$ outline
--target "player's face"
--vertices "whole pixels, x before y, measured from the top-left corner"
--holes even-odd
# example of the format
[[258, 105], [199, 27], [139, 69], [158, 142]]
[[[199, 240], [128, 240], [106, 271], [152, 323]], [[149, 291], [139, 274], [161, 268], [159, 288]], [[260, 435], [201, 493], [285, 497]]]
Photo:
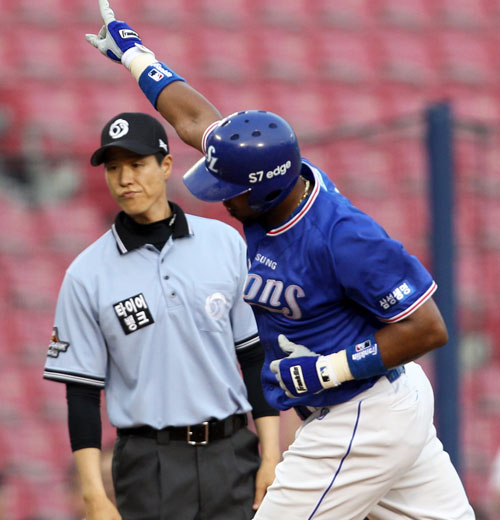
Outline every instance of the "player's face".
[[166, 156], [160, 165], [154, 155], [142, 156], [130, 151], [119, 148], [110, 148], [106, 154], [105, 161], [106, 181], [112, 195], [123, 211], [140, 223], [149, 223], [161, 220], [168, 217], [170, 213], [166, 192], [165, 182], [169, 176], [171, 171], [172, 159], [170, 155]]
[[258, 218], [262, 215], [249, 207], [248, 200], [250, 192], [246, 192], [242, 194], [230, 199], [223, 201], [223, 204], [231, 216], [243, 223], [248, 223]]

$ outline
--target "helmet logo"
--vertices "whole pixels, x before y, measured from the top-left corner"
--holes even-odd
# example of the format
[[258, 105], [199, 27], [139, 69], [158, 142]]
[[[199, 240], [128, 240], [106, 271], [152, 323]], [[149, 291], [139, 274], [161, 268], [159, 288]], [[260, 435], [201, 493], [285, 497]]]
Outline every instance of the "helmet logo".
[[110, 138], [117, 139], [127, 134], [129, 130], [129, 124], [126, 120], [122, 119], [116, 119], [110, 127], [109, 132]]
[[214, 173], [218, 173], [218, 169], [214, 166], [219, 158], [215, 157], [215, 151], [216, 153], [215, 147], [212, 145], [208, 147], [206, 155], [206, 163], [207, 167], [210, 171]]
[[250, 173], [248, 177], [249, 177], [249, 183], [253, 184], [261, 181], [267, 179], [271, 179], [277, 176], [286, 174], [286, 173], [291, 166], [291, 162], [289, 159], [287, 162], [277, 166], [272, 170], [267, 171], [266, 173], [262, 170], [255, 172]]

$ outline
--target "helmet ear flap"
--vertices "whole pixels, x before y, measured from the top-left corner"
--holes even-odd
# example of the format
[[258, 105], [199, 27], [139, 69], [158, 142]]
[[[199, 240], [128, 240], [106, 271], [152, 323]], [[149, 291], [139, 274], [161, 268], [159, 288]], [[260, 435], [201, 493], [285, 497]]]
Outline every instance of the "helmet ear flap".
[[248, 201], [249, 205], [254, 211], [263, 212], [267, 211], [279, 205], [290, 193], [298, 180], [298, 175], [293, 179], [292, 178], [289, 185], [282, 189], [280, 188], [268, 193], [262, 198], [259, 193], [257, 193], [250, 191], [250, 195]]
[[271, 192], [265, 196], [265, 201], [267, 202], [271, 202], [275, 199], [281, 194], [283, 190], [276, 190], [272, 192]]

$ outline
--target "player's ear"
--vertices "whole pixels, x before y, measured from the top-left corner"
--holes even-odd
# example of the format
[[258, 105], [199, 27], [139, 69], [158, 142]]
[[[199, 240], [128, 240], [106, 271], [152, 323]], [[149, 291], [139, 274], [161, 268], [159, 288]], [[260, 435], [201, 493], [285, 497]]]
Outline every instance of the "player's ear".
[[164, 174], [164, 180], [166, 181], [170, 176], [172, 169], [173, 157], [169, 154], [167, 154], [163, 159], [160, 165], [160, 167], [162, 170]]

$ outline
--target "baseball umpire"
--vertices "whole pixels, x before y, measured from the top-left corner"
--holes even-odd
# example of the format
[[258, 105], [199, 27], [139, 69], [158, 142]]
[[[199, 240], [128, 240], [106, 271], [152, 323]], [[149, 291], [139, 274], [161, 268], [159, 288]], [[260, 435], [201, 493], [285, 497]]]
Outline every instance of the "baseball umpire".
[[[241, 297], [247, 273], [245, 243], [236, 230], [218, 221], [185, 214], [179, 206], [168, 200], [165, 184], [172, 171], [172, 160], [165, 130], [155, 118], [143, 113], [120, 113], [102, 128], [101, 145], [90, 158], [94, 166], [104, 163], [106, 180], [110, 193], [122, 210], [110, 229], [72, 262], [62, 283], [56, 309], [54, 326], [43, 377], [67, 384], [69, 434], [89, 520], [135, 519], [140, 520], [249, 520], [262, 500], [280, 457], [278, 432], [279, 412], [269, 406], [263, 395], [260, 374], [264, 357], [251, 307]], [[113, 457], [113, 478], [118, 510], [105, 494], [99, 463], [101, 443], [100, 393], [104, 388], [108, 415], [118, 434]], [[252, 410], [258, 437], [247, 427], [247, 414]]]
[[245, 110], [221, 119], [217, 110], [164, 63], [160, 63], [127, 23], [116, 21], [107, 0], [98, 2], [105, 25], [98, 35], [88, 35], [86, 39], [108, 57], [127, 66], [149, 100], [187, 143], [203, 151], [204, 155], [183, 177], [190, 192], [205, 201], [222, 201], [231, 215], [244, 223], [249, 269], [244, 295], [253, 308], [265, 354], [262, 376], [266, 398], [277, 409], [295, 408], [304, 421], [276, 470], [276, 477], [254, 518], [260, 520], [326, 520], [397, 519], [470, 520], [475, 517], [456, 471], [437, 437], [433, 422], [433, 397], [431, 385], [415, 359], [447, 343], [447, 329], [432, 297], [437, 285], [422, 264], [387, 234], [379, 224], [348, 201], [324, 172], [301, 156], [297, 139], [290, 125], [278, 115], [258, 110]]

